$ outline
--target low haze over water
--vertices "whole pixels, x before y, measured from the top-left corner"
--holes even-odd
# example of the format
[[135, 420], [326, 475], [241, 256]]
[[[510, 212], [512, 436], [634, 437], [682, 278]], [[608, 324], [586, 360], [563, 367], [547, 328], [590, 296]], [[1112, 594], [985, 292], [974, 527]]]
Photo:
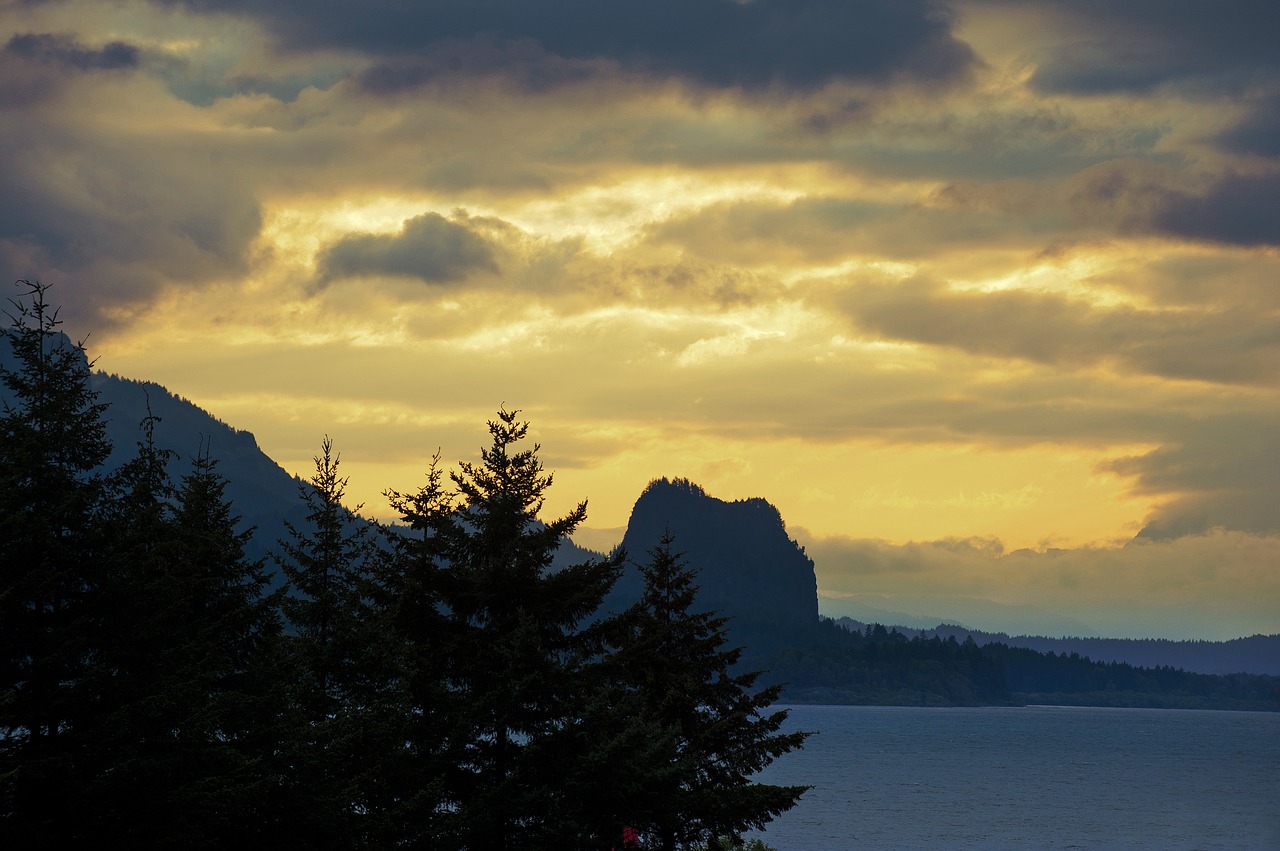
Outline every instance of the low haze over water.
[[791, 709], [790, 725], [815, 732], [803, 752], [780, 759], [763, 774], [770, 782], [814, 785], [796, 808], [773, 823], [763, 838], [780, 851], [845, 848], [1198, 849], [1280, 849], [1280, 715], [1264, 713], [1057, 707], [931, 709], [918, 708], [798, 706]]

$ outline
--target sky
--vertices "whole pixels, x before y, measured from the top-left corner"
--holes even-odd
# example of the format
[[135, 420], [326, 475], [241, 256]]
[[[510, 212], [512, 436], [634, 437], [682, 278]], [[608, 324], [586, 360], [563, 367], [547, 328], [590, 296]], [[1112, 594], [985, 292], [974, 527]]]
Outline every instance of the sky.
[[475, 459], [499, 407], [523, 412], [555, 477], [548, 512], [590, 502], [586, 545], [616, 542], [639, 493], [652, 478], [686, 476], [722, 500], [762, 497], [775, 504], [816, 565], [823, 612], [880, 610], [961, 620], [978, 627], [1215, 640], [1280, 630], [1280, 8], [1269, 0], [644, 0], [273, 0], [0, 0], [0, 268], [9, 279], [40, 279], [103, 371], [158, 382], [244, 430], [289, 471], [306, 476], [327, 433], [366, 515], [390, 517], [383, 491], [416, 489], [437, 450], [445, 463]]

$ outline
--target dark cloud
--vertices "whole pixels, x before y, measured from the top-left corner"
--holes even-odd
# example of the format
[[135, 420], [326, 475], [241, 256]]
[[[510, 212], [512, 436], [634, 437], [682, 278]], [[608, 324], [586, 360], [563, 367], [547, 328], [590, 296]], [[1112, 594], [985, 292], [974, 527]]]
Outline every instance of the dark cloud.
[[0, 180], [0, 190], [9, 201], [0, 212], [0, 238], [33, 246], [36, 254], [62, 270], [90, 268], [97, 262], [148, 263], [158, 272], [196, 280], [220, 270], [238, 267], [249, 242], [257, 235], [262, 219], [257, 203], [233, 187], [219, 187], [217, 179], [188, 175], [177, 185], [165, 186], [163, 179], [144, 180], [149, 167], [143, 162], [79, 162], [79, 182], [60, 186], [34, 155], [20, 158], [31, 170]]
[[1019, 10], [1034, 6], [1062, 27], [1063, 40], [1042, 58], [1030, 84], [1042, 91], [1093, 94], [1116, 92], [1145, 92], [1170, 83], [1200, 93], [1239, 92], [1280, 72], [1280, 7], [1271, 0], [1234, 0], [1228, 4], [1198, 0], [1042, 0], [1038, 3], [1016, 3]]
[[389, 235], [362, 234], [345, 237], [326, 249], [319, 265], [322, 281], [329, 281], [335, 278], [372, 275], [407, 276], [434, 283], [457, 282], [477, 270], [497, 271], [494, 246], [463, 219], [448, 220], [436, 213], [428, 213], [405, 221], [401, 233]]
[[1173, 171], [1150, 163], [1117, 161], [1084, 171], [1073, 181], [1077, 187], [1069, 200], [1072, 210], [1081, 224], [1109, 224], [1121, 233], [1154, 234], [1242, 246], [1280, 246], [1280, 172], [1257, 174], [1227, 173], [1216, 177], [1204, 190], [1188, 191], [1186, 178]]
[[44, 33], [25, 33], [12, 36], [3, 48], [5, 52], [25, 59], [63, 66], [85, 72], [135, 69], [140, 64], [140, 52], [136, 46], [120, 41], [112, 41], [99, 48], [87, 47], [72, 35]]
[[12, 36], [0, 51], [0, 109], [17, 109], [50, 105], [79, 76], [96, 73], [128, 72], [139, 68], [140, 52], [135, 46], [117, 40], [98, 48], [89, 47], [70, 34], [25, 33]]
[[983, 292], [955, 292], [927, 280], [916, 279], [890, 287], [858, 287], [843, 295], [843, 306], [863, 329], [888, 338], [957, 348], [974, 353], [1073, 367], [1107, 364], [1127, 372], [1214, 382], [1271, 385], [1280, 379], [1280, 328], [1271, 317], [1244, 308], [1194, 312], [1101, 308], [1057, 295], [1019, 291]]
[[[0, 266], [6, 278], [37, 278], [59, 285], [63, 299], [88, 317], [101, 308], [147, 299], [166, 283], [179, 280], [193, 286], [246, 271], [248, 249], [261, 228], [262, 214], [257, 198], [231, 178], [231, 170], [194, 157], [181, 140], [86, 140], [45, 120], [15, 117], [0, 121], [7, 148], [0, 176]], [[109, 321], [100, 316], [93, 327], [101, 327]]]
[[389, 95], [418, 88], [428, 83], [500, 74], [525, 89], [540, 92], [587, 80], [604, 69], [605, 63], [599, 60], [567, 58], [551, 53], [534, 41], [499, 42], [486, 35], [464, 40], [456, 40], [438, 44], [425, 55], [396, 57], [374, 64], [357, 75], [357, 83], [361, 90], [372, 94]]
[[1280, 173], [1264, 175], [1229, 175], [1220, 179], [1204, 194], [1169, 193], [1155, 215], [1153, 224], [1158, 230], [1178, 236], [1241, 245], [1280, 245]]
[[1109, 463], [1104, 469], [1136, 478], [1135, 492], [1165, 500], [1148, 519], [1140, 535], [1147, 538], [1166, 539], [1222, 528], [1257, 533], [1280, 533], [1280, 415], [1276, 411], [1222, 415], [1207, 414], [1190, 422], [1169, 444], [1148, 454]]
[[1280, 95], [1276, 95], [1256, 103], [1250, 115], [1230, 130], [1218, 137], [1218, 143], [1227, 150], [1236, 153], [1247, 154], [1280, 159]]
[[[513, 56], [527, 60], [532, 49], [562, 62], [605, 60], [633, 72], [684, 78], [706, 86], [760, 89], [776, 85], [796, 89], [813, 89], [839, 78], [880, 80], [899, 75], [929, 82], [946, 82], [965, 75], [978, 61], [970, 48], [953, 37], [951, 16], [944, 5], [934, 0], [878, 0], [856, 3], [839, 0], [664, 0], [600, 2], [596, 0], [440, 0], [428, 3], [404, 3], [397, 0], [282, 0], [268, 4], [239, 0], [166, 0], [198, 11], [240, 13], [260, 18], [283, 45], [293, 49], [342, 48], [398, 61], [370, 74], [365, 84], [383, 90], [415, 85], [443, 71], [469, 69], [486, 60], [502, 71]], [[488, 44], [500, 47], [477, 60]]]
[[1154, 220], [1179, 190], [1171, 188], [1179, 179], [1176, 171], [1151, 162], [1132, 159], [1117, 159], [1084, 170], [1073, 176], [1066, 185], [1069, 194], [1067, 206], [1076, 220], [1081, 224], [1125, 234], [1144, 234], [1156, 230]]

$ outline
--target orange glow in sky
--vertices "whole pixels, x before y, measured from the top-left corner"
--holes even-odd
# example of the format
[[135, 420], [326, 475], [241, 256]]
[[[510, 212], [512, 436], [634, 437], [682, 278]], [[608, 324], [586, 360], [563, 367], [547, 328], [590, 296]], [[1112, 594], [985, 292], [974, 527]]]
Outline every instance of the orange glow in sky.
[[[637, 26], [668, 5], [544, 3], [541, 15], [433, 18], [435, 6], [374, 2], [320, 16], [304, 3], [67, 2], [0, 6], [3, 158], [0, 257], [7, 275], [53, 283], [71, 333], [88, 335], [100, 369], [159, 382], [255, 437], [286, 470], [306, 476], [323, 434], [333, 435], [355, 500], [385, 518], [384, 488], [412, 489], [438, 448], [447, 462], [473, 458], [499, 405], [523, 410], [556, 476], [552, 512], [589, 498], [593, 544], [616, 540], [642, 487], [656, 476], [687, 476], [721, 499], [766, 497], [815, 556], [820, 586], [835, 596], [868, 593], [943, 615], [963, 597], [1033, 608], [1103, 632], [1218, 637], [1280, 630], [1280, 130], [1276, 16], [1248, 3], [1236, 17], [1193, 4], [1063, 4], [1049, 0], [839, 4], [693, 0], [670, 26]], [[764, 9], [790, 23], [759, 30]], [[722, 39], [752, 34], [751, 52]]]

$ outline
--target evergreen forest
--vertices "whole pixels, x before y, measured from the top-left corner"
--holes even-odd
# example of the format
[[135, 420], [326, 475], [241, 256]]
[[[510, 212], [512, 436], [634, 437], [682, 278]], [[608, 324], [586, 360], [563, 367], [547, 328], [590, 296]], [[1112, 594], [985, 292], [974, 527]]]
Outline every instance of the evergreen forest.
[[732, 847], [796, 803], [805, 790], [756, 782], [761, 768], [803, 745], [805, 733], [784, 732], [779, 684], [761, 685], [729, 642], [726, 619], [695, 606], [695, 573], [668, 534], [633, 566], [644, 577], [641, 599], [615, 614], [600, 608], [627, 559], [624, 552], [553, 566], [555, 552], [586, 516], [585, 501], [559, 519], [539, 517], [551, 481], [517, 411], [498, 410], [479, 460], [446, 472], [436, 458], [418, 491], [386, 493], [401, 522], [372, 525], [347, 506], [339, 455], [326, 437], [298, 496], [307, 511], [265, 559], [250, 556], [215, 456], [202, 444], [178, 480], [171, 478], [162, 420], [150, 414], [139, 423], [136, 449], [120, 468], [104, 468], [110, 447], [82, 344], [68, 344], [42, 284], [21, 282], [22, 294], [10, 302], [12, 364], [0, 373], [11, 399], [0, 416], [0, 845], [7, 848], [122, 847], [178, 848], [679, 849]]

